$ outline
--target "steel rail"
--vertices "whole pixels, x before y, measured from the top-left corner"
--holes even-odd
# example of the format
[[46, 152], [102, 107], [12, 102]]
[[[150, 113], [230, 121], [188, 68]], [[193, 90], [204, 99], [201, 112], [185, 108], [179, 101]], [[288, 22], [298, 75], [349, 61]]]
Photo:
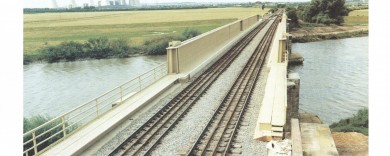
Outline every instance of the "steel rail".
[[[271, 26], [267, 32], [265, 36], [257, 47], [254, 53], [241, 73], [240, 76], [236, 81], [229, 92], [225, 97], [222, 103], [219, 107], [214, 113], [205, 129], [202, 132], [198, 139], [192, 147], [188, 155], [196, 155], [195, 151], [200, 151], [195, 148], [199, 147], [202, 139], [207, 139], [203, 150], [201, 150], [201, 155], [205, 155], [208, 148], [210, 144], [211, 140], [215, 140], [214, 136], [219, 136], [216, 142], [218, 142], [214, 148], [212, 148], [213, 155], [215, 155], [219, 144], [224, 133], [229, 124], [233, 117], [236, 112], [237, 106], [238, 108], [242, 97], [245, 96], [244, 102], [241, 107], [241, 111], [239, 113], [237, 121], [234, 128], [236, 128], [239, 121], [242, 115], [243, 110], [244, 110], [248, 99], [258, 76], [257, 76], [261, 67], [256, 68], [258, 67], [255, 65], [259, 64], [259, 59], [261, 60], [260, 63], [263, 64], [263, 58], [265, 55], [269, 48], [269, 43], [267, 48], [265, 48], [267, 51], [265, 52], [258, 50], [264, 48], [267, 42], [269, 42], [273, 37], [274, 32], [273, 29], [277, 20], [274, 20], [274, 22]], [[228, 118], [228, 122], [222, 122], [227, 112], [228, 112], [232, 102], [237, 102], [236, 105], [233, 105], [234, 109], [231, 112]], [[203, 136], [207, 134], [208, 129], [207, 127], [216, 127], [211, 131], [211, 137]], [[217, 130], [222, 127], [224, 128], [221, 135], [214, 135]], [[241, 89], [242, 84], [245, 80], [246, 82], [244, 89]], [[220, 116], [218, 122], [216, 122], [213, 119], [217, 118], [219, 114]], [[230, 133], [230, 141], [235, 131], [233, 129], [233, 133]], [[242, 94], [249, 89], [248, 95], [244, 96], [246, 95]], [[222, 104], [227, 102], [225, 101], [230, 101], [227, 106]], [[221, 109], [226, 109], [221, 116], [221, 110]], [[218, 125], [221, 123], [226, 123], [222, 126]], [[230, 146], [231, 142], [229, 141], [227, 148]], [[237, 95], [239, 96], [238, 100], [235, 100]], [[242, 93], [238, 93], [240, 90], [242, 90]], [[213, 122], [216, 125], [211, 126]], [[226, 154], [226, 148], [223, 153]], [[249, 74], [249, 78], [245, 76]], [[249, 69], [248, 66], [252, 66]], [[257, 58], [253, 60], [252, 58]], [[253, 57], [254, 54], [256, 57]]]
[[[230, 64], [239, 53], [254, 37], [253, 33], [247, 36], [233, 47], [226, 55], [222, 56], [217, 62], [213, 64], [213, 67], [210, 67], [205, 73], [200, 76], [192, 83], [184, 89], [181, 93], [162, 109], [151, 118], [142, 126], [136, 131], [127, 139], [110, 153], [111, 156], [118, 153], [123, 154], [127, 152], [119, 152], [122, 148], [126, 148], [125, 151], [133, 148], [131, 147], [124, 147], [130, 141], [135, 138], [138, 133], [143, 129], [147, 127], [151, 122], [157, 120], [158, 122], [161, 118], [154, 119], [158, 116], [162, 116], [171, 110], [175, 105], [169, 104], [172, 102], [181, 101], [186, 94], [182, 96], [182, 93], [188, 92], [192, 90], [194, 93], [199, 92], [196, 97], [188, 96], [187, 99], [194, 98], [191, 104], [186, 104], [189, 106], [183, 107], [179, 107], [185, 110], [181, 113], [180, 113], [178, 118], [171, 123], [168, 127], [159, 138], [156, 139], [154, 143], [147, 149], [146, 154], [150, 152], [150, 151], [163, 136], [166, 135], [170, 128], [172, 128], [192, 105], [208, 88]], [[198, 86], [199, 82], [200, 83], [204, 84], [199, 88], [203, 89], [201, 91], [197, 90], [193, 90], [194, 86]], [[262, 22], [255, 30], [259, 30], [255, 33], [257, 34], [264, 25]], [[162, 125], [168, 122], [163, 122], [160, 127], [164, 127]], [[139, 152], [140, 147], [138, 150], [135, 150], [135, 153]], [[145, 139], [148, 141], [152, 136], [151, 134], [149, 139]], [[175, 109], [179, 111], [179, 108]], [[167, 112], [166, 109], [170, 109]], [[159, 130], [155, 130], [156, 133]], [[186, 103], [180, 104], [185, 105]], [[178, 113], [171, 113], [174, 114]], [[167, 121], [169, 120], [164, 120]], [[133, 145], [135, 144], [130, 144]]]

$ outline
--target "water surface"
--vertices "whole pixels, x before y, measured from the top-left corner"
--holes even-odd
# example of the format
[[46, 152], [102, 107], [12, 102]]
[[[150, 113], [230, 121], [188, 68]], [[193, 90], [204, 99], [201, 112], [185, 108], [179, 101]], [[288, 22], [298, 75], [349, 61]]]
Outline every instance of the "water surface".
[[360, 109], [368, 107], [368, 37], [353, 38], [304, 43], [296, 43], [292, 45], [292, 51], [300, 52], [305, 58], [304, 65], [290, 68], [291, 71], [298, 72], [301, 78], [300, 103], [300, 110], [317, 114], [323, 122], [330, 124], [344, 118], [352, 116]]
[[90, 60], [70, 62], [48, 63], [35, 63], [27, 65], [24, 65], [24, 85], [23, 83], [24, 89], [24, 116], [26, 117], [38, 114], [46, 114], [54, 117], [66, 112], [118, 86], [134, 77], [135, 77], [151, 69], [166, 61], [166, 56], [139, 56], [122, 59], [112, 59]]

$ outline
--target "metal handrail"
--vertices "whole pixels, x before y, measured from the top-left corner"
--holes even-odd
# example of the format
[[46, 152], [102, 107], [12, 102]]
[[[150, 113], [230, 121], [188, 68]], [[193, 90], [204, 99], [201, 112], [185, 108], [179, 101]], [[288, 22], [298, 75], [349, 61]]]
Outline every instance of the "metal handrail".
[[[59, 138], [51, 143], [49, 143], [48, 147], [63, 140], [66, 137], [72, 134], [77, 131], [82, 127], [96, 119], [100, 117], [102, 114], [112, 110], [112, 108], [117, 106], [130, 97], [129, 94], [133, 94], [138, 92], [154, 83], [159, 79], [167, 75], [167, 63], [163, 63], [150, 70], [132, 79], [89, 101], [61, 115], [56, 117], [45, 123], [23, 134], [23, 137], [32, 137], [25, 141], [23, 145], [24, 147], [32, 143], [32, 145], [25, 148], [28, 148], [22, 152], [26, 155], [30, 155], [31, 150], [34, 156], [48, 149], [46, 147], [42, 149], [38, 149], [38, 146], [58, 136], [63, 133]], [[49, 134], [51, 135], [46, 138], [40, 138]], [[61, 129], [57, 133], [56, 129]], [[71, 128], [77, 126], [74, 130]], [[125, 95], [124, 92], [129, 92]], [[56, 133], [53, 135], [50, 133]], [[77, 120], [73, 122], [73, 120]], [[111, 108], [107, 107], [110, 106]]]

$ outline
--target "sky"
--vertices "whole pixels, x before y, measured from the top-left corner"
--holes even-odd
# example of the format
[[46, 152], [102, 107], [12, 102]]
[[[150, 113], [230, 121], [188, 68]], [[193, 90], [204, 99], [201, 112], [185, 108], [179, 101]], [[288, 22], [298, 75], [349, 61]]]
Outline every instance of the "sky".
[[[296, 1], [311, 1], [309, 0], [140, 0], [141, 3], [156, 3], [175, 2], [253, 2], [257, 1], [266, 2], [264, 1], [271, 2], [278, 2], [282, 1], [286, 2], [291, 1], [289, 2]], [[23, 7], [26, 8], [51, 8], [52, 6], [52, 0], [23, 0]], [[58, 4], [59, 7], [64, 7], [70, 4], [71, 0], [56, 0]], [[88, 3], [91, 1], [89, 0], [76, 0], [76, 4], [79, 6], [80, 6], [84, 3]], [[94, 0], [95, 4], [97, 4], [97, 1], [99, 0]], [[127, 1], [129, 0], [125, 0]]]

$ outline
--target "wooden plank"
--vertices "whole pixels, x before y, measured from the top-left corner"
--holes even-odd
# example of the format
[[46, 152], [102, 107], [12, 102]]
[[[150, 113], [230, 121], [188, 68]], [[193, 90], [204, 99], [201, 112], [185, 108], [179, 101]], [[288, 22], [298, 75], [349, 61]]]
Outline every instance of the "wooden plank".
[[271, 69], [271, 70], [268, 77], [267, 82], [265, 89], [265, 94], [262, 103], [259, 113], [258, 123], [265, 123], [270, 124], [272, 119], [272, 112], [274, 101], [274, 92], [276, 85], [276, 74], [275, 70]]
[[274, 131], [283, 132], [283, 127], [276, 126], [272, 126], [271, 130], [272, 128], [272, 131], [276, 132]]
[[294, 118], [292, 118], [291, 121], [291, 130], [292, 148], [292, 156], [303, 156], [302, 146], [301, 135], [299, 124], [299, 120]]
[[282, 126], [286, 123], [286, 109], [287, 103], [286, 105], [287, 100], [286, 97], [287, 91], [286, 93], [287, 88], [286, 83], [286, 69], [284, 65], [285, 64], [275, 64], [277, 65], [273, 66], [273, 69], [277, 70], [277, 77], [275, 78], [278, 83], [277, 82], [276, 87], [274, 95], [274, 100], [272, 116], [272, 120], [271, 124], [273, 125]]

